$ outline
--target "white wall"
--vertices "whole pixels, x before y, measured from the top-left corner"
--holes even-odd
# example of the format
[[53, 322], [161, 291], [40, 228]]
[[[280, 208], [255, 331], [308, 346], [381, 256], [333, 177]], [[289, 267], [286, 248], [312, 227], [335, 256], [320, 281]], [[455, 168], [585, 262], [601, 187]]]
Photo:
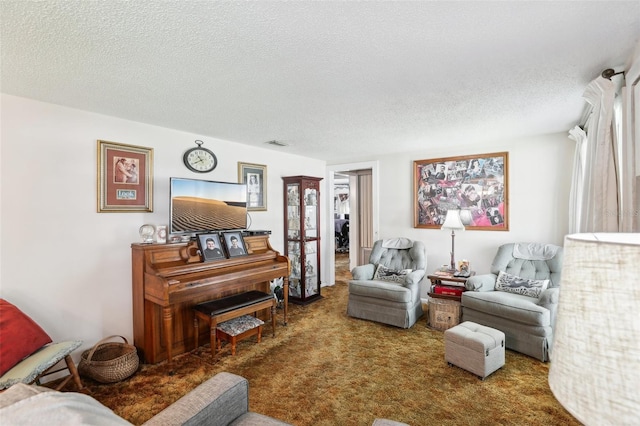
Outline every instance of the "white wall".
[[[379, 196], [380, 238], [404, 237], [424, 241], [428, 252], [428, 270], [432, 271], [441, 265], [450, 263], [451, 233], [437, 229], [417, 229], [413, 227], [413, 164], [416, 160], [507, 151], [509, 155], [509, 231], [467, 231], [455, 233], [455, 260], [468, 259], [472, 269], [479, 273], [488, 273], [498, 245], [511, 242], [542, 242], [562, 245], [564, 236], [568, 230], [568, 201], [574, 142], [563, 132], [539, 137], [486, 144], [479, 146], [431, 148], [409, 153], [376, 158], [379, 162]], [[426, 299], [427, 283], [423, 282], [422, 297]], [[335, 164], [327, 167], [338, 170], [341, 166]]]
[[[43, 327], [53, 339], [83, 339], [85, 349], [110, 334], [124, 335], [132, 343], [131, 243], [141, 241], [137, 231], [143, 223], [167, 224], [169, 215], [169, 177], [173, 176], [237, 182], [237, 161], [267, 165], [268, 211], [251, 213], [252, 229], [271, 229], [270, 241], [276, 250], [283, 252], [283, 215], [282, 176], [297, 175], [324, 176], [325, 162], [224, 141], [183, 132], [57, 106], [1, 94], [1, 199], [0, 296], [17, 305]], [[154, 148], [154, 213], [97, 213], [97, 139]], [[192, 173], [181, 163], [184, 151], [194, 146], [197, 138], [218, 157], [218, 167], [209, 174]]]
[[[56, 340], [82, 338], [85, 349], [107, 335], [120, 334], [132, 341], [131, 273], [130, 244], [139, 241], [138, 229], [143, 223], [164, 224], [168, 222], [168, 182], [170, 176], [189, 177], [236, 182], [238, 161], [267, 165], [268, 211], [251, 213], [253, 229], [272, 229], [271, 242], [275, 249], [283, 252], [283, 205], [281, 176], [296, 175], [325, 176], [326, 164], [321, 161], [204, 137], [197, 135], [57, 106], [1, 94], [0, 211], [0, 295], [17, 305], [36, 320]], [[498, 244], [517, 241], [561, 243], [567, 230], [567, 205], [573, 143], [564, 133], [486, 145], [417, 150], [413, 153], [361, 159], [379, 162], [379, 212], [380, 238], [403, 236], [424, 241], [428, 247], [428, 270], [449, 262], [450, 232], [413, 228], [413, 160], [505, 151], [509, 151], [509, 210], [510, 232], [466, 231], [456, 235], [456, 259], [467, 258], [478, 273], [488, 272]], [[154, 148], [154, 213], [96, 213], [97, 139]], [[194, 146], [195, 139], [200, 139], [218, 156], [218, 167], [211, 173], [202, 175], [189, 172], [182, 164], [182, 152]], [[328, 277], [328, 242], [334, 236], [326, 233], [322, 242], [323, 262], [323, 283], [334, 283], [333, 277]], [[323, 206], [331, 206], [325, 190], [320, 200]], [[321, 216], [323, 229], [328, 231], [327, 214]]]

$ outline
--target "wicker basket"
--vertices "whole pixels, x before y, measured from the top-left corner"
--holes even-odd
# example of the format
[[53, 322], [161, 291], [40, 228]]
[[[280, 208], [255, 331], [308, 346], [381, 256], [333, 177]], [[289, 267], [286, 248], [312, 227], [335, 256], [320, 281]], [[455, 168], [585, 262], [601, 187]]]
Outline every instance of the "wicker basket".
[[[126, 379], [132, 375], [137, 371], [139, 364], [139, 358], [135, 346], [129, 345], [127, 339], [122, 336], [115, 335], [104, 338], [100, 341], [92, 348], [83, 352], [78, 367], [80, 374], [91, 378], [101, 383], [113, 383]], [[124, 340], [124, 343], [116, 342], [104, 342], [115, 337], [118, 337]]]

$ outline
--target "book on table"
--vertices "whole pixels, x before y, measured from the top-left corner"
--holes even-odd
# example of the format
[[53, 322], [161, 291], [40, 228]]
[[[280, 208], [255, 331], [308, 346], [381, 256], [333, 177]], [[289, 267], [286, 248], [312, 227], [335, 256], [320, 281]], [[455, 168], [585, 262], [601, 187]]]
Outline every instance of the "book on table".
[[445, 295], [460, 296], [464, 290], [464, 286], [460, 286], [442, 285], [438, 284], [433, 287], [433, 293], [438, 294]]
[[435, 271], [433, 274], [433, 275], [444, 278], [451, 278], [453, 277], [453, 273], [448, 271]]

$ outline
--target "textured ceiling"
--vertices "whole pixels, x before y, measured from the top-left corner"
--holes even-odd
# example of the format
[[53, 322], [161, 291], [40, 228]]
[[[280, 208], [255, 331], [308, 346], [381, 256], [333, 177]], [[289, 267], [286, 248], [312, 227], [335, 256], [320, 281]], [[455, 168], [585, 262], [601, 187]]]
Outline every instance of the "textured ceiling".
[[[324, 1], [253, 2], [175, 1], [0, 1], [1, 92], [184, 131], [198, 135], [265, 147], [337, 163], [392, 152], [427, 150], [429, 146], [464, 145], [565, 131], [579, 122], [584, 106], [582, 91], [605, 68], [623, 69], [640, 35], [640, 1], [481, 1], [378, 2]], [[274, 139], [290, 145], [284, 149], [264, 144]], [[175, 141], [188, 146], [191, 141]]]

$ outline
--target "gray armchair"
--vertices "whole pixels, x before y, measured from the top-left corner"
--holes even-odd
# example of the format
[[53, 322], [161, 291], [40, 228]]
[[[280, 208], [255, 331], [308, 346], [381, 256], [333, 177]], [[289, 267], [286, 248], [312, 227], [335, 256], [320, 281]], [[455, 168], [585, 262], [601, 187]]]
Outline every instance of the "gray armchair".
[[[544, 361], [548, 361], [553, 339], [553, 331], [556, 317], [563, 252], [562, 247], [549, 244], [524, 243], [500, 245], [492, 265], [490, 274], [473, 276], [466, 281], [466, 289], [461, 298], [463, 321], [470, 321], [497, 329], [505, 333], [506, 347]], [[546, 289], [541, 288], [536, 291], [540, 295], [520, 294], [511, 291], [526, 291], [525, 287], [517, 287], [528, 280], [548, 280]], [[507, 274], [518, 277], [510, 288], [496, 288], [496, 282], [501, 271]]]
[[347, 314], [352, 317], [375, 321], [403, 328], [410, 328], [423, 314], [420, 296], [420, 281], [425, 277], [427, 262], [426, 247], [421, 241], [414, 241], [404, 238], [387, 240], [380, 240], [375, 242], [370, 255], [369, 264], [357, 266], [352, 270], [353, 279], [348, 282], [349, 289]]

